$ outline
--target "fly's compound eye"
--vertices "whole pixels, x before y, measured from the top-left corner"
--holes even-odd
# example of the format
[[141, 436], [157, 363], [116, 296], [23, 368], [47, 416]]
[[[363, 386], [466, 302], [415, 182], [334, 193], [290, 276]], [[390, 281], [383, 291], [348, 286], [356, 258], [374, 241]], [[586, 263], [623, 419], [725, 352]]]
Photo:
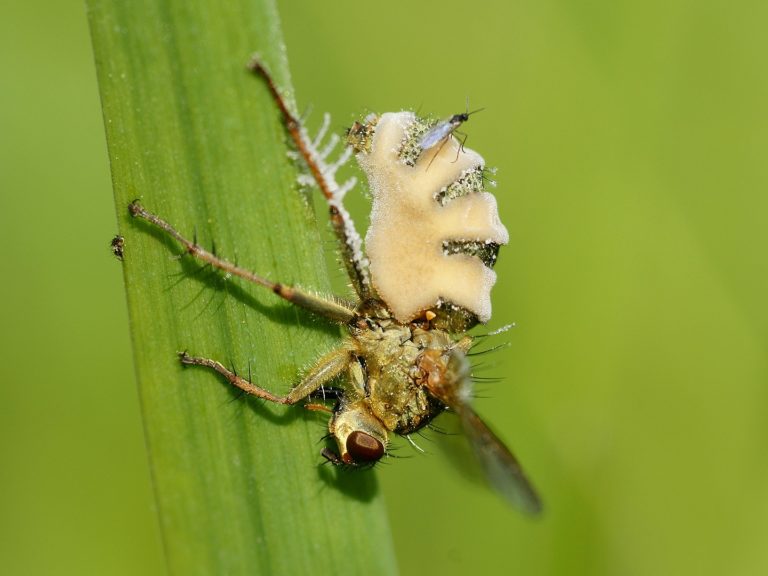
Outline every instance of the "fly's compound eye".
[[364, 432], [358, 431], [354, 431], [348, 437], [346, 441], [346, 450], [355, 462], [373, 462], [377, 461], [383, 456], [385, 451], [384, 446], [379, 440]]

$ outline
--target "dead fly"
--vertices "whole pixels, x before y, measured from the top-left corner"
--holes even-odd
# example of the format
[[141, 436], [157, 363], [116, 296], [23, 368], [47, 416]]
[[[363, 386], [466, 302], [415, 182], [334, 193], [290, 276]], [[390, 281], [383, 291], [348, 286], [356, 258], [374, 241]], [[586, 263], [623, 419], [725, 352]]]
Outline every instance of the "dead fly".
[[[440, 127], [409, 112], [370, 115], [347, 131], [347, 148], [337, 161], [327, 161], [332, 145], [321, 146], [329, 121], [327, 116], [321, 134], [313, 140], [290, 109], [263, 64], [255, 58], [249, 68], [265, 81], [293, 141], [328, 204], [331, 222], [357, 299], [352, 303], [336, 297], [325, 298], [263, 277], [222, 259], [181, 235], [173, 226], [135, 202], [130, 205], [131, 214], [147, 221], [178, 241], [190, 255], [224, 272], [265, 287], [287, 301], [345, 327], [348, 334], [337, 348], [316, 361], [286, 396], [278, 396], [231, 371], [216, 360], [181, 353], [182, 364], [209, 367], [242, 391], [272, 402], [289, 405], [306, 401], [308, 408], [330, 412], [329, 430], [338, 450], [323, 449], [322, 455], [334, 465], [367, 466], [386, 456], [390, 433], [408, 436], [448, 409], [457, 414], [490, 483], [510, 502], [529, 513], [538, 513], [541, 502], [512, 453], [470, 408], [473, 381], [467, 356], [474, 339], [465, 332], [480, 322], [487, 322], [491, 316], [490, 291], [497, 277], [492, 269], [500, 246], [508, 242], [508, 232], [499, 220], [494, 196], [484, 190], [484, 161], [480, 155], [447, 138], [469, 113], [454, 116]], [[335, 172], [353, 152], [368, 177], [374, 204], [365, 241], [366, 251], [342, 200], [354, 181], [337, 184]], [[334, 408], [316, 402], [325, 388], [333, 390]], [[433, 154], [422, 153], [442, 139], [447, 141]], [[428, 163], [436, 167], [428, 173], [422, 168]], [[342, 384], [328, 387], [333, 380]]]

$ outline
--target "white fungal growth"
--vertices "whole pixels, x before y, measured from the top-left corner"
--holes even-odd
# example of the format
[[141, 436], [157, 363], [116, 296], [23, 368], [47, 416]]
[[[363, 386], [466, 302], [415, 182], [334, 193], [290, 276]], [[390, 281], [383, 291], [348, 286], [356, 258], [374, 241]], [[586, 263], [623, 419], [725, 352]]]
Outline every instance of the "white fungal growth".
[[482, 190], [482, 185], [468, 193], [454, 197], [442, 205], [436, 199], [441, 191], [460, 181], [470, 171], [484, 169], [483, 158], [471, 149], [461, 148], [452, 136], [420, 154], [412, 167], [401, 160], [400, 151], [403, 147], [407, 129], [417, 118], [409, 112], [383, 114], [376, 125], [369, 153], [358, 153], [358, 161], [369, 177], [373, 201], [370, 226], [366, 238], [366, 246], [374, 288], [400, 322], [408, 322], [444, 300], [474, 313], [481, 322], [489, 321], [491, 314], [490, 292], [497, 275], [475, 255], [456, 253], [445, 254], [444, 243], [454, 241], [501, 245], [508, 243], [508, 232], [499, 220], [495, 197]]
[[[357, 231], [351, 217], [344, 207], [342, 198], [356, 185], [357, 179], [352, 177], [340, 184], [336, 179], [336, 173], [349, 159], [353, 153], [350, 148], [345, 148], [335, 161], [328, 162], [328, 158], [341, 140], [337, 134], [331, 134], [323, 146], [323, 141], [327, 134], [331, 121], [330, 115], [326, 113], [323, 117], [323, 122], [315, 137], [311, 138], [303, 126], [299, 126], [299, 136], [302, 141], [306, 153], [314, 163], [324, 184], [328, 204], [340, 214], [343, 224], [344, 236], [352, 265], [363, 283], [367, 286], [369, 282], [368, 261], [362, 249], [362, 240]], [[318, 183], [316, 174], [301, 174], [298, 179], [300, 185]]]

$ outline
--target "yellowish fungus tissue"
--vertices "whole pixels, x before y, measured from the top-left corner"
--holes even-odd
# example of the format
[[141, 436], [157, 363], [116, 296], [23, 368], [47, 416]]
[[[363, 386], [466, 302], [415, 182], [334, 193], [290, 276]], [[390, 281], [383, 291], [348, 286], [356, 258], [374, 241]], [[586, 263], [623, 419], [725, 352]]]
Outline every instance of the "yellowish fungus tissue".
[[[491, 315], [490, 292], [497, 278], [492, 268], [499, 246], [508, 243], [508, 232], [499, 219], [495, 197], [483, 189], [484, 160], [477, 152], [461, 146], [451, 134], [429, 149], [419, 150], [418, 142], [430, 126], [410, 112], [385, 113], [377, 119], [369, 150], [358, 153], [357, 160], [369, 178], [373, 201], [370, 226], [365, 241], [374, 288], [389, 307], [397, 320], [405, 323], [444, 303], [461, 307], [475, 314], [480, 323], [488, 321]], [[416, 157], [409, 156], [407, 151], [420, 150]]]

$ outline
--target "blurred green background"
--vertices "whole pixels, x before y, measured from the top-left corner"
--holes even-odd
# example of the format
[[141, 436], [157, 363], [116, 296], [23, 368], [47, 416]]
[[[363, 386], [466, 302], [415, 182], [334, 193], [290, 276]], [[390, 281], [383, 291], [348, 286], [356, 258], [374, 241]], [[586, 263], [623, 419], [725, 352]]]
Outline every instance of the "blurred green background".
[[[322, 3], [279, 2], [299, 106], [331, 111], [337, 131], [365, 112], [418, 108], [444, 117], [470, 106], [486, 108], [466, 125], [468, 143], [498, 169], [500, 213], [513, 238], [499, 259], [492, 328], [514, 321], [517, 328], [495, 339], [511, 346], [483, 359], [482, 376], [503, 376], [503, 382], [483, 386], [477, 408], [516, 451], [545, 498], [546, 512], [537, 522], [523, 518], [458, 469], [463, 454], [456, 440], [427, 435], [424, 457], [403, 444], [398, 453], [409, 456], [377, 470], [386, 499], [402, 573], [641, 574], [755, 574], [768, 572], [768, 449], [768, 305], [768, 161], [767, 3], [532, 0], [513, 3], [389, 2], [370, 9], [350, 0]], [[4, 4], [0, 27], [0, 243], [5, 267], [0, 288], [0, 571], [6, 574], [163, 574], [164, 568], [144, 449], [129, 343], [121, 271], [107, 247], [116, 227], [98, 95], [83, 4], [70, 0]]]

